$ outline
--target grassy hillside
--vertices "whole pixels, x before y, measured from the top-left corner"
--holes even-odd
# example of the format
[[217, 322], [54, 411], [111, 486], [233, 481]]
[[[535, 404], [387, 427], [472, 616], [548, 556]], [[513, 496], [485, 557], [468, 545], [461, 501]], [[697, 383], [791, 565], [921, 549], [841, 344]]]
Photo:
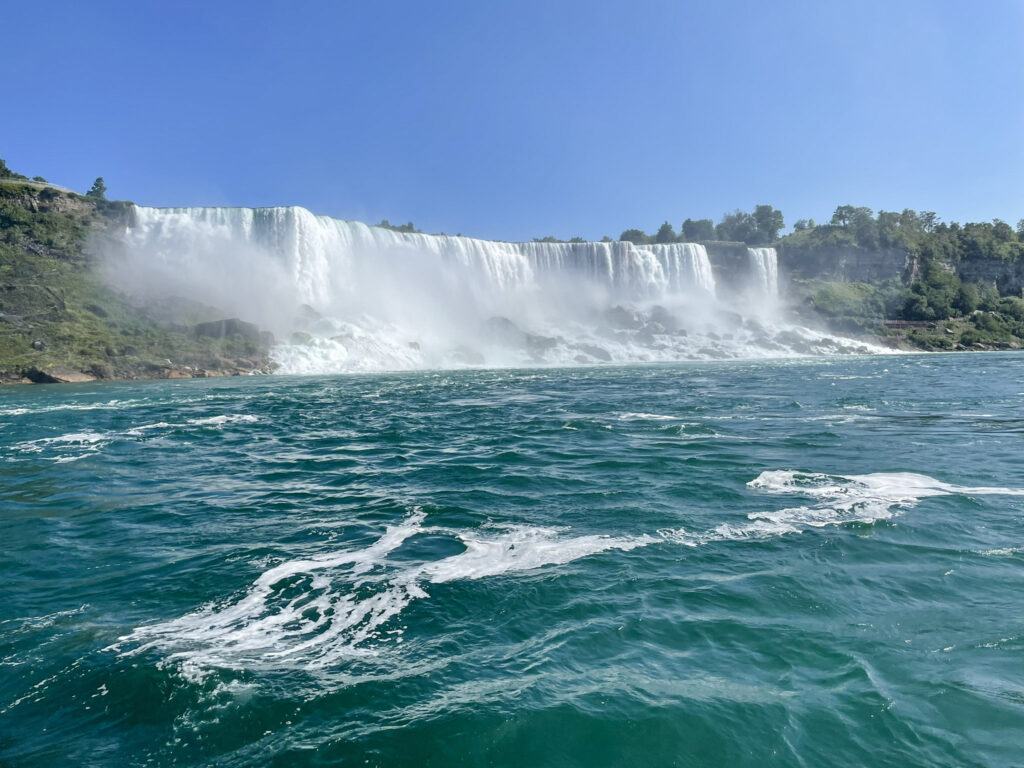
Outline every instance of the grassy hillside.
[[244, 373], [268, 368], [266, 337], [242, 323], [227, 327], [232, 334], [221, 338], [199, 335], [193, 323], [218, 319], [212, 310], [195, 309], [173, 315], [175, 322], [157, 321], [153, 312], [140, 309], [104, 284], [93, 256], [104, 240], [123, 228], [132, 212], [130, 204], [79, 195], [10, 178], [0, 181], [0, 381], [181, 377]]
[[[1024, 349], [1024, 300], [1014, 297], [1002, 297], [991, 287], [978, 288], [962, 283], [949, 273], [915, 282], [909, 289], [896, 281], [874, 283], [797, 280], [788, 287], [792, 311], [805, 323], [856, 336], [875, 336], [883, 343], [893, 346], [931, 351], [962, 350]], [[908, 327], [886, 327], [886, 320], [909, 320]], [[922, 304], [939, 308], [926, 315], [913, 311]]]

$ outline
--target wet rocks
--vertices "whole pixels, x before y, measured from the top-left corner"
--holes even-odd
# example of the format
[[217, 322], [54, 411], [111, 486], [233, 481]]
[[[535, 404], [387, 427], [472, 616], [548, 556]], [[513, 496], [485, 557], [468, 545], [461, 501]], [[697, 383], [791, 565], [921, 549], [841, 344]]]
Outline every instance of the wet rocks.
[[636, 311], [620, 306], [616, 306], [603, 313], [604, 320], [612, 328], [624, 330], [635, 330], [640, 328], [645, 324], [642, 318]]
[[45, 369], [31, 368], [25, 371], [25, 378], [34, 383], [83, 383], [96, 381], [97, 377], [91, 374], [61, 366], [53, 366]]

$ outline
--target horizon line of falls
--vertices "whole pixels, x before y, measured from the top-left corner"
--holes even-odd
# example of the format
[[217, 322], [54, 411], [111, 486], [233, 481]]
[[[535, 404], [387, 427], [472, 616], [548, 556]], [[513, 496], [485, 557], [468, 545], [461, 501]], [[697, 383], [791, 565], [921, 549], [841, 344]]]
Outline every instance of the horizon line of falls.
[[114, 286], [181, 322], [216, 314], [250, 321], [276, 334], [272, 356], [285, 374], [471, 366], [507, 366], [785, 356], [877, 351], [868, 345], [783, 323], [777, 307], [778, 277], [774, 248], [748, 249], [748, 267], [719, 265], [720, 282], [704, 245], [693, 243], [638, 245], [627, 242], [509, 243], [454, 236], [405, 233], [316, 215], [302, 208], [136, 208], [120, 241], [107, 255], [107, 273]]

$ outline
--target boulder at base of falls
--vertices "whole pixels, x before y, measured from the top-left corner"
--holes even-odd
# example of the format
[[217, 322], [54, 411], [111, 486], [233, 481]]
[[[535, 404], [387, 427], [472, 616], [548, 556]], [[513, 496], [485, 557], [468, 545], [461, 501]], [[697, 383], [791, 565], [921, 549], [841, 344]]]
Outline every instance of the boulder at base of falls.
[[526, 346], [532, 355], [541, 355], [554, 347], [558, 344], [558, 339], [551, 337], [542, 336], [537, 334], [528, 333], [526, 336]]
[[491, 341], [507, 346], [520, 347], [525, 345], [528, 335], [509, 319], [501, 316], [495, 316], [487, 319], [486, 326], [487, 335]]
[[633, 330], [640, 328], [643, 324], [643, 320], [639, 317], [637, 312], [618, 305], [604, 312], [604, 318], [610, 327], [618, 329]]
[[37, 368], [32, 368], [25, 372], [25, 377], [34, 383], [83, 383], [96, 381], [97, 377], [88, 373], [60, 366], [53, 366], [44, 370]]
[[666, 332], [671, 332], [676, 330], [680, 327], [678, 319], [670, 312], [665, 308], [659, 305], [655, 305], [651, 307], [649, 315], [651, 324], [658, 323], [664, 328]]

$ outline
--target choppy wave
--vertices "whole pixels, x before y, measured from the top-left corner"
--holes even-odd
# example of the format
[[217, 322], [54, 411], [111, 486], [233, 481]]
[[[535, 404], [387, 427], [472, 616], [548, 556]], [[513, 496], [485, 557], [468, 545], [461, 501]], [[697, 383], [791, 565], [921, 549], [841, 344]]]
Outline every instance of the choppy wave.
[[118, 440], [152, 438], [171, 430], [188, 429], [219, 428], [233, 424], [252, 424], [258, 421], [258, 417], [247, 414], [221, 414], [213, 416], [190, 419], [178, 423], [158, 422], [131, 427], [126, 429], [97, 432], [74, 432], [17, 443], [11, 446], [9, 458], [25, 455], [40, 454], [56, 463], [67, 463], [80, 460]]
[[[314, 670], [377, 654], [389, 642], [401, 643], [403, 628], [397, 621], [411, 601], [428, 599], [431, 586], [522, 573], [565, 564], [613, 550], [627, 551], [658, 544], [681, 544], [689, 547], [775, 538], [827, 526], [884, 522], [926, 498], [947, 495], [1024, 495], [1022, 488], [956, 486], [921, 474], [893, 473], [841, 476], [791, 471], [765, 471], [747, 484], [751, 489], [769, 494], [809, 498], [809, 504], [777, 510], [751, 512], [744, 523], [725, 522], [709, 530], [663, 529], [649, 535], [575, 535], [567, 529], [512, 525], [466, 530], [427, 526], [426, 514], [418, 508], [367, 546], [281, 562], [262, 573], [240, 598], [210, 605], [171, 621], [138, 627], [110, 649], [131, 655], [154, 650], [192, 675], [217, 666], [232, 669], [290, 667]], [[464, 548], [459, 553], [433, 560], [408, 561], [397, 555], [405, 544], [425, 534], [444, 537]], [[992, 550], [989, 555], [1011, 554], [1017, 550]]]

